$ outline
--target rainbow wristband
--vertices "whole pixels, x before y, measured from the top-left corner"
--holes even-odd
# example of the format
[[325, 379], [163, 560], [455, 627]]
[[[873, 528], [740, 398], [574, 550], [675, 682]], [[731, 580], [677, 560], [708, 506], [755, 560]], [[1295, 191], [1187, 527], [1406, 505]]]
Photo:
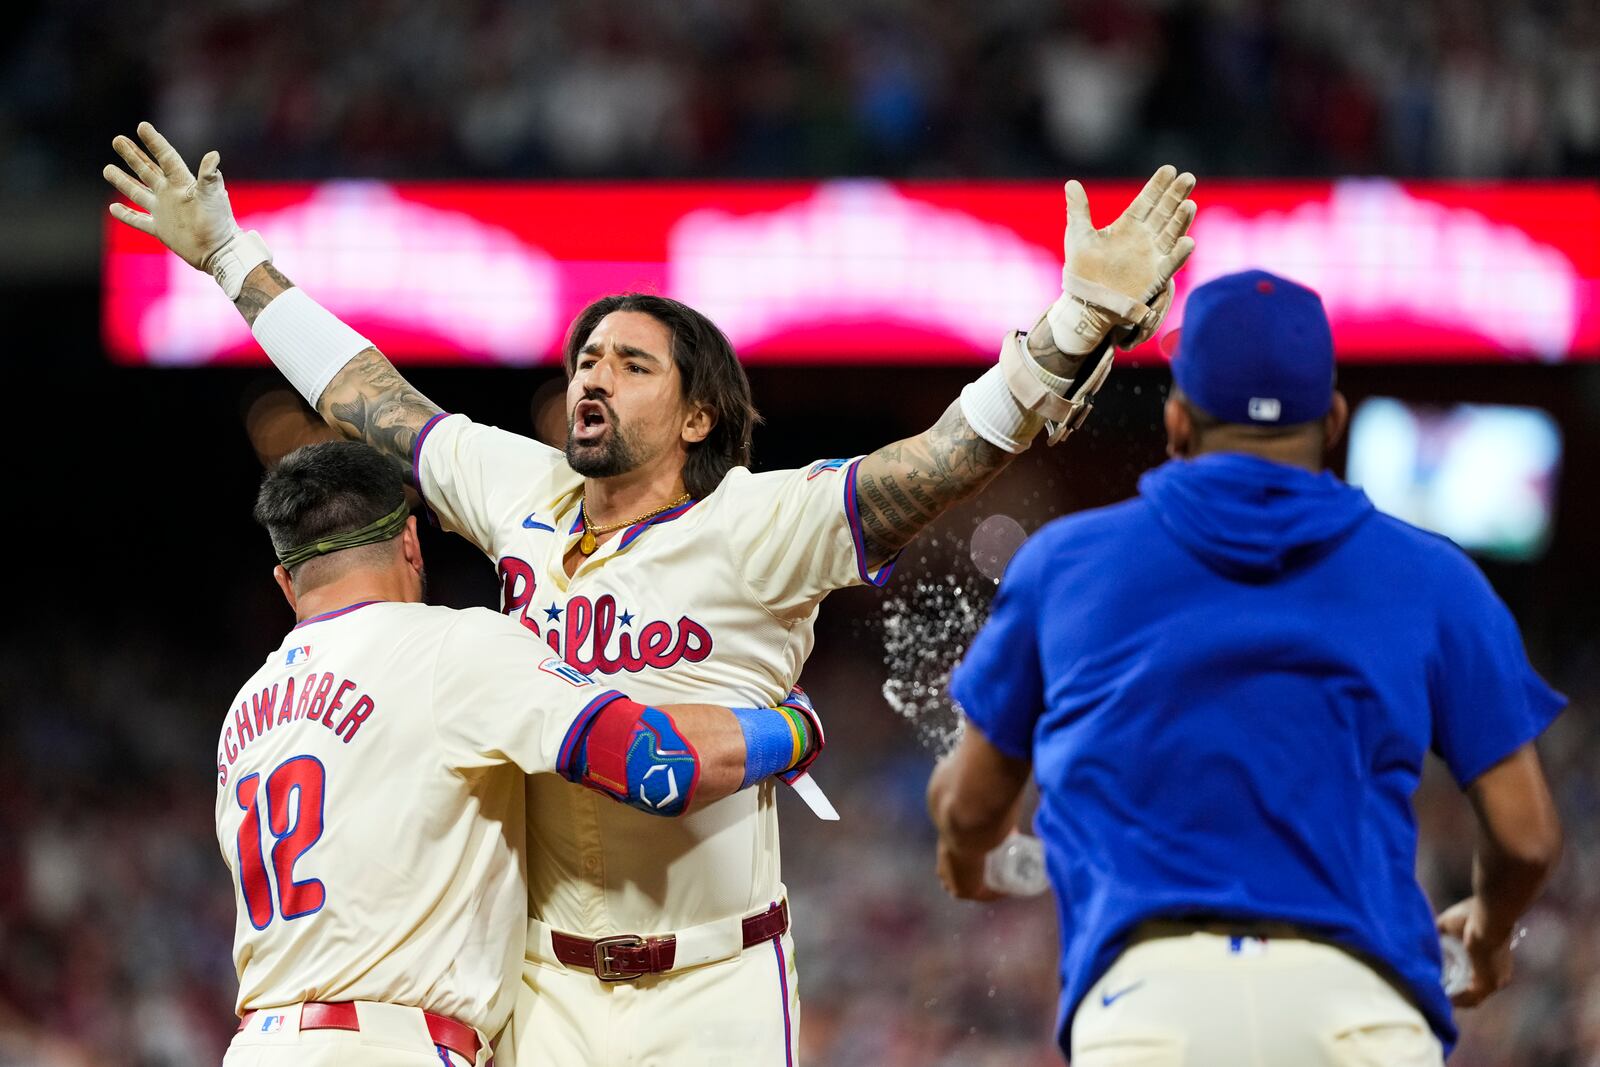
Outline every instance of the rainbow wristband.
[[794, 709], [780, 706], [760, 708], [731, 708], [740, 725], [746, 745], [745, 776], [740, 788], [745, 788], [762, 779], [789, 770], [802, 760], [811, 748], [811, 729], [804, 716]]

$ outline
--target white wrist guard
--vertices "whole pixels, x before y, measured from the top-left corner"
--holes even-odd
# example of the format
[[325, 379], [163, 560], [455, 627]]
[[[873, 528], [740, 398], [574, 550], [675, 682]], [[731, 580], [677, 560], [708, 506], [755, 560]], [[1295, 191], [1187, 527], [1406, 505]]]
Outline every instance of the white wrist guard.
[[1085, 421], [1093, 405], [1093, 398], [1109, 374], [1115, 352], [1113, 345], [1102, 343], [1103, 351], [1098, 361], [1081, 380], [1075, 391], [1070, 391], [1075, 382], [1047, 373], [1026, 351], [1027, 334], [1017, 331], [1008, 336], [1002, 349], [998, 367], [1009, 390], [1019, 406], [1045, 420], [1050, 445], [1057, 444]]
[[328, 384], [348, 362], [365, 349], [373, 347], [372, 342], [343, 322], [299, 288], [291, 288], [272, 299], [258, 316], [252, 328], [253, 335], [271, 360], [314, 409]]
[[206, 260], [206, 267], [230, 300], [237, 300], [247, 275], [258, 265], [271, 262], [271, 253], [257, 231], [241, 231], [236, 229], [233, 235]]
[[993, 445], [1012, 454], [1025, 452], [1044, 423], [1041, 417], [1019, 404], [1006, 382], [1003, 371], [996, 364], [977, 379], [965, 386], [960, 395], [960, 403], [963, 416], [974, 432]]

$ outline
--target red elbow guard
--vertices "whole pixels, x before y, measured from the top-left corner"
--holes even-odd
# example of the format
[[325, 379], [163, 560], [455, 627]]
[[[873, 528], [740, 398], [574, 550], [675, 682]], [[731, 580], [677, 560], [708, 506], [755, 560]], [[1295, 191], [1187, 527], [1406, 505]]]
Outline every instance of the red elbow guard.
[[643, 811], [666, 816], [679, 815], [690, 805], [700, 775], [698, 754], [667, 712], [612, 694], [602, 703], [591, 704], [571, 727], [558, 768], [565, 777]]

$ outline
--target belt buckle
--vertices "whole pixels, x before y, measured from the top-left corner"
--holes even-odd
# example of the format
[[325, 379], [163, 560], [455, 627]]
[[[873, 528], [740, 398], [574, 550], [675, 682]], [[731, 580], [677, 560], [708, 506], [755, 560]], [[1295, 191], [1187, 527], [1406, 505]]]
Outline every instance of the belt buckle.
[[605, 937], [595, 940], [593, 950], [593, 964], [596, 977], [605, 982], [631, 981], [643, 976], [647, 972], [643, 970], [625, 971], [616, 969], [612, 960], [610, 950], [617, 947], [642, 948], [646, 946], [646, 940], [638, 935], [623, 934]]

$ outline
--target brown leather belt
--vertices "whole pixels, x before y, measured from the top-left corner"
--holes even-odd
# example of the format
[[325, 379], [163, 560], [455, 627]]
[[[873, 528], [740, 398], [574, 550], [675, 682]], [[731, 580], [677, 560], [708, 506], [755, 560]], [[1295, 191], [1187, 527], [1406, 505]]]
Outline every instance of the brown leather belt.
[[[478, 1033], [474, 1028], [450, 1018], [424, 1011], [423, 1014], [430, 1040], [434, 1043], [458, 1054], [470, 1061], [475, 1061], [481, 1045]], [[359, 1032], [361, 1028], [355, 1002], [306, 1002], [301, 1005], [299, 1030], [305, 1031], [333, 1029]], [[242, 1032], [257, 1016], [276, 1014], [271, 1008], [247, 1013], [241, 1020], [238, 1030]]]
[[1136, 927], [1130, 939], [1130, 944], [1160, 938], [1186, 936], [1196, 933], [1204, 933], [1227, 937], [1251, 938], [1264, 940], [1275, 939], [1321, 940], [1315, 933], [1290, 923], [1264, 920], [1188, 919], [1160, 918], [1145, 921]]
[[[555, 956], [565, 965], [590, 970], [602, 981], [628, 981], [650, 974], [666, 973], [673, 968], [676, 955], [677, 939], [675, 935], [646, 936], [626, 934], [590, 939], [551, 930], [551, 940]], [[766, 912], [742, 920], [743, 948], [748, 948], [780, 937], [789, 927], [789, 918], [786, 899], [774, 905]]]

